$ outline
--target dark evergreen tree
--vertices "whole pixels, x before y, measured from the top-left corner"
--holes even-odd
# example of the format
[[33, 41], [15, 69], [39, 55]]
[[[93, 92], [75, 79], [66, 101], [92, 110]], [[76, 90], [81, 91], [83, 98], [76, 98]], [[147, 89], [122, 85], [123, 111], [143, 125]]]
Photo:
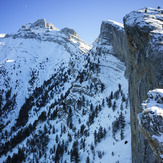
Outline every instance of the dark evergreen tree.
[[106, 129], [104, 127], [103, 133], [103, 137], [107, 136], [106, 135]]
[[58, 144], [55, 156], [55, 163], [59, 163], [60, 157], [60, 144]]
[[103, 129], [101, 125], [98, 132], [98, 142], [100, 142], [103, 137]]
[[83, 72], [81, 72], [80, 75], [80, 83], [84, 82], [83, 81], [83, 77], [84, 79], [83, 74]]
[[86, 115], [86, 112], [84, 108], [83, 107], [82, 114], [83, 116]]
[[67, 126], [70, 127], [71, 130], [73, 126], [72, 123], [72, 110], [70, 106], [68, 115], [67, 120]]
[[124, 131], [125, 130], [121, 129], [121, 132], [120, 135], [122, 141], [124, 138]]
[[125, 126], [125, 118], [122, 112], [121, 111], [119, 118], [120, 126], [123, 130]]
[[46, 134], [48, 131], [46, 124], [44, 126], [44, 133]]
[[101, 94], [104, 90], [104, 85], [105, 84], [101, 83]]
[[83, 135], [85, 127], [85, 125], [83, 124], [80, 129], [80, 134]]
[[106, 101], [109, 109], [112, 105], [112, 103], [111, 98], [106, 98]]
[[119, 91], [121, 91], [121, 84], [118, 84]]
[[56, 143], [58, 143], [58, 138], [59, 140], [58, 135], [58, 133], [56, 136]]
[[122, 102], [125, 102], [126, 100], [125, 94], [122, 94]]
[[55, 134], [55, 127], [53, 125], [52, 133]]
[[73, 141], [72, 140], [72, 137], [70, 133], [68, 131], [69, 142]]
[[97, 105], [95, 109], [95, 113], [96, 119], [98, 116], [98, 110], [99, 110]]
[[85, 98], [83, 94], [82, 99], [82, 105], [85, 106]]
[[92, 90], [93, 86], [92, 81], [90, 85], [90, 90]]
[[88, 125], [91, 125], [94, 121], [95, 116], [95, 112], [93, 111], [89, 113], [89, 118]]
[[113, 92], [112, 90], [109, 98], [112, 99], [113, 99]]
[[93, 111], [93, 104], [91, 103], [90, 107], [90, 111]]
[[121, 103], [120, 109], [122, 112], [123, 108], [123, 103]]
[[87, 156], [86, 161], [86, 163], [90, 163], [90, 159], [89, 156]]
[[84, 137], [83, 146], [83, 150], [85, 150], [85, 141], [86, 141]]
[[96, 146], [97, 142], [97, 133], [95, 129], [94, 134], [94, 143]]
[[115, 101], [116, 100], [120, 99], [119, 98], [119, 95], [120, 93], [118, 89], [114, 94]]
[[80, 99], [78, 99], [77, 104], [77, 108], [80, 109], [81, 109], [82, 103]]
[[92, 143], [91, 144], [91, 148], [90, 146], [92, 153], [94, 151], [94, 147]]
[[119, 119], [117, 117], [115, 121], [113, 121], [112, 126], [112, 131], [113, 137], [115, 137], [115, 133], [120, 129], [119, 123]]
[[115, 100], [112, 107], [113, 111], [115, 111], [116, 107], [116, 102]]
[[103, 110], [102, 109], [101, 105], [99, 105], [99, 111]]
[[71, 152], [71, 161], [77, 163], [81, 162], [80, 161], [80, 157], [78, 149], [78, 141], [75, 141], [73, 144], [73, 146]]
[[103, 98], [102, 103], [103, 108], [105, 105], [105, 100]]

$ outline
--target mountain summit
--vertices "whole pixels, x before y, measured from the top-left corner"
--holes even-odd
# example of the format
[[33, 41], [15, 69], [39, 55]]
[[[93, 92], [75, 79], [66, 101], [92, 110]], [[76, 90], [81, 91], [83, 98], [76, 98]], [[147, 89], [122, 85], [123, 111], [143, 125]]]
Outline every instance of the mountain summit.
[[47, 28], [55, 30], [59, 30], [55, 27], [53, 27], [55, 26], [50, 23], [47, 23], [45, 19], [38, 19], [38, 20], [29, 26], [32, 28], [37, 28], [38, 27], [43, 28]]

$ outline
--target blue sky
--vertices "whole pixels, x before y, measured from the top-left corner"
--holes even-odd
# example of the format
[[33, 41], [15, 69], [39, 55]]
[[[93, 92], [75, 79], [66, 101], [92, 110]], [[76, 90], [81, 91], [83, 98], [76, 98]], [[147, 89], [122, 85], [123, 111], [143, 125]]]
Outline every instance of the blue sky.
[[123, 23], [123, 17], [131, 11], [134, 10], [146, 7], [150, 7], [157, 8], [157, 6], [161, 6], [163, 9], [163, 0], [0, 0], [0, 33], [12, 33], [17, 31], [21, 26], [23, 24], [36, 21], [39, 18], [45, 18], [47, 22], [51, 22], [55, 26], [60, 29], [66, 27], [73, 28], [82, 39], [91, 44], [97, 37], [99, 35], [101, 23], [103, 20], [107, 20], [109, 19], [117, 21]]

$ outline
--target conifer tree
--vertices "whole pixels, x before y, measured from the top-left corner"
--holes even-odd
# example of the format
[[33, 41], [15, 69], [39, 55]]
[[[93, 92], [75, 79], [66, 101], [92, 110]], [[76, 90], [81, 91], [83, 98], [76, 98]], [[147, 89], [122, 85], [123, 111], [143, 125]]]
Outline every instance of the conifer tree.
[[86, 163], [90, 163], [90, 159], [89, 156], [87, 156], [86, 161]]
[[71, 127], [70, 128], [71, 130], [73, 126], [72, 121], [72, 111], [71, 107], [70, 107], [67, 119], [67, 126]]
[[97, 143], [97, 133], [95, 129], [94, 134], [94, 142], [96, 146]]
[[73, 144], [73, 146], [71, 152], [71, 161], [77, 163], [81, 162], [80, 161], [80, 157], [78, 149], [78, 141], [75, 141]]

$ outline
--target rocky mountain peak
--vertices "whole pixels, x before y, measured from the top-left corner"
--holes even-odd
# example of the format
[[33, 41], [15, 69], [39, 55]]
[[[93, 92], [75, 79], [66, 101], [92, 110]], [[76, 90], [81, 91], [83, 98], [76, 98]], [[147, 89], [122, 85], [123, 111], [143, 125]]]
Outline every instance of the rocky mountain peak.
[[45, 19], [38, 19], [38, 20], [33, 23], [32, 23], [30, 27], [33, 28], [37, 28], [38, 27], [43, 28], [47, 28], [55, 30], [58, 30], [53, 24], [49, 23], [47, 23]]
[[[99, 36], [94, 43], [95, 45], [96, 43], [99, 47], [103, 46], [107, 48], [102, 48], [103, 50], [104, 51], [115, 56], [119, 59], [124, 62], [126, 57], [127, 52], [128, 50], [127, 39], [123, 24], [117, 22], [112, 20], [106, 20], [108, 21], [103, 21], [101, 25], [100, 32]], [[111, 48], [108, 52], [108, 47], [110, 47], [113, 46], [113, 48]]]
[[73, 35], [78, 37], [76, 31], [73, 29], [66, 27], [62, 29], [61, 28], [61, 32], [62, 32], [67, 35]]
[[[22, 26], [16, 33], [12, 34], [7, 34], [3, 36], [4, 37], [9, 38], [7, 37], [11, 37], [15, 39], [17, 38], [30, 39], [35, 39], [43, 41], [56, 42], [57, 42], [63, 45], [64, 44], [68, 41], [75, 46], [79, 47], [80, 50], [85, 53], [91, 49], [93, 47], [84, 41], [79, 37], [74, 29], [71, 29], [66, 27], [61, 30], [57, 29], [55, 26], [50, 23], [47, 23], [45, 19], [39, 19], [33, 23], [30, 23], [23, 25]], [[0, 34], [0, 36], [1, 38], [2, 36]]]
[[100, 34], [98, 39], [98, 43], [103, 45], [107, 44], [111, 44], [112, 46], [113, 42], [112, 44], [113, 40], [113, 31], [115, 30], [119, 30], [123, 31], [124, 30], [123, 28], [123, 24], [119, 23], [115, 21], [109, 20], [105, 21], [103, 21], [101, 25]]

